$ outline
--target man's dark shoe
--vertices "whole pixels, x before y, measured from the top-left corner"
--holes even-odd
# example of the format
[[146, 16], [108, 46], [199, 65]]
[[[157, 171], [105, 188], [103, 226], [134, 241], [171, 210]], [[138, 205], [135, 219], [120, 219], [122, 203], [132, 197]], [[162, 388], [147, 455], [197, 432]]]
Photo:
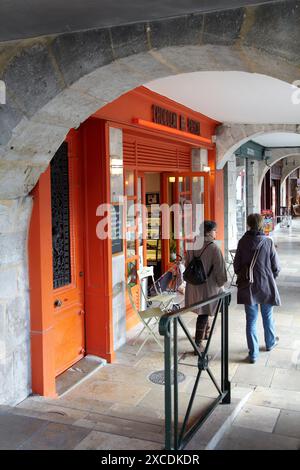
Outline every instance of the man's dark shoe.
[[250, 358], [252, 357], [248, 356], [248, 361], [251, 365], [252, 364], [256, 363], [256, 359], [254, 358]]
[[279, 337], [277, 336], [275, 339], [275, 341], [273, 345], [269, 348], [266, 348], [266, 351], [270, 351], [276, 347], [279, 341]]

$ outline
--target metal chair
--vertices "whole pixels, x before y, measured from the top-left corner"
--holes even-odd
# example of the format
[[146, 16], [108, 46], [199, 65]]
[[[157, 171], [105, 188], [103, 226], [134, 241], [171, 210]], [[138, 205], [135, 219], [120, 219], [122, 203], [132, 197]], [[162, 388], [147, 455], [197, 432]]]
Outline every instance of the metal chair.
[[[154, 266], [145, 266], [138, 270], [137, 272], [140, 282], [140, 289], [148, 307], [152, 306], [153, 303], [157, 303], [159, 307], [163, 310], [170, 309], [174, 300], [177, 296], [176, 292], [171, 293], [165, 292], [159, 292], [156, 285], [154, 278]], [[143, 285], [143, 280], [151, 277], [156, 295], [149, 297], [144, 290]]]
[[138, 355], [148, 340], [152, 337], [163, 351], [164, 349], [163, 344], [159, 336], [155, 333], [154, 329], [157, 327], [161, 316], [166, 312], [159, 307], [152, 307], [145, 310], [138, 310], [138, 309], [133, 298], [131, 288], [129, 284], [127, 284], [127, 290], [131, 305], [133, 309], [143, 324], [143, 329], [139, 332], [134, 341], [133, 346], [144, 331], [146, 331], [147, 334], [143, 342], [135, 355]]

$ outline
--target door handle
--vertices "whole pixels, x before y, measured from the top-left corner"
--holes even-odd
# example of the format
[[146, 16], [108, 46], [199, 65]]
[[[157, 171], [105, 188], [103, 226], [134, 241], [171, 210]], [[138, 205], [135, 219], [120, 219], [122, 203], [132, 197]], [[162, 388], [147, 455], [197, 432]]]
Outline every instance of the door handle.
[[61, 307], [62, 303], [63, 302], [59, 299], [56, 299], [54, 302], [54, 306], [55, 308], [60, 307]]

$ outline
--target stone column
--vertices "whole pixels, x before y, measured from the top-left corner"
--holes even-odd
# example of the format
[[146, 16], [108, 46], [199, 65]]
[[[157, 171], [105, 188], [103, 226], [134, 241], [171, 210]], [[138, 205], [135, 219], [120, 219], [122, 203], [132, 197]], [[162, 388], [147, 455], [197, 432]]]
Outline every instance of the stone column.
[[255, 161], [247, 160], [247, 215], [253, 213], [260, 213], [260, 198], [259, 175], [259, 162]]
[[0, 404], [14, 405], [27, 397], [31, 390], [30, 363], [30, 319], [28, 273], [27, 250], [28, 229], [31, 212], [32, 202], [30, 196], [8, 200], [0, 200]]
[[224, 232], [225, 240], [225, 251], [226, 259], [228, 256], [228, 250], [236, 248], [237, 242], [237, 235], [236, 212], [236, 158], [234, 153], [229, 159], [226, 165], [225, 170], [225, 179], [224, 183], [225, 187], [225, 228]]
[[[112, 301], [113, 321], [114, 349], [117, 349], [126, 343], [126, 305], [125, 288], [126, 284], [125, 275], [125, 266], [124, 245], [126, 241], [123, 240], [123, 252], [115, 254], [112, 258], [112, 279], [113, 297]], [[112, 202], [119, 201], [119, 197], [123, 198], [124, 191], [123, 186], [123, 134], [121, 129], [110, 127], [109, 130], [109, 142], [110, 166], [110, 177], [111, 185], [114, 189], [114, 192], [112, 196]], [[116, 169], [112, 163], [113, 162], [117, 162], [118, 166]]]

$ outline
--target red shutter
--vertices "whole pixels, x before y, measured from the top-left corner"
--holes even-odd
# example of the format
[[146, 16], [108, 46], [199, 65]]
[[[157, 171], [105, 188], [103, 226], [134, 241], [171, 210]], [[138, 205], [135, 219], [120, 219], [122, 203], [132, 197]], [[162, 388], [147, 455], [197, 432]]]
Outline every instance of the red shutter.
[[143, 168], [160, 168], [165, 171], [182, 169], [180, 170], [191, 170], [191, 151], [189, 146], [170, 144], [158, 142], [152, 139], [131, 136], [124, 132], [123, 137], [123, 156], [125, 165], [135, 166]]
[[126, 139], [124, 134], [123, 141], [123, 157], [124, 163], [125, 165], [136, 166], [136, 143], [134, 138], [128, 137], [128, 135]]

